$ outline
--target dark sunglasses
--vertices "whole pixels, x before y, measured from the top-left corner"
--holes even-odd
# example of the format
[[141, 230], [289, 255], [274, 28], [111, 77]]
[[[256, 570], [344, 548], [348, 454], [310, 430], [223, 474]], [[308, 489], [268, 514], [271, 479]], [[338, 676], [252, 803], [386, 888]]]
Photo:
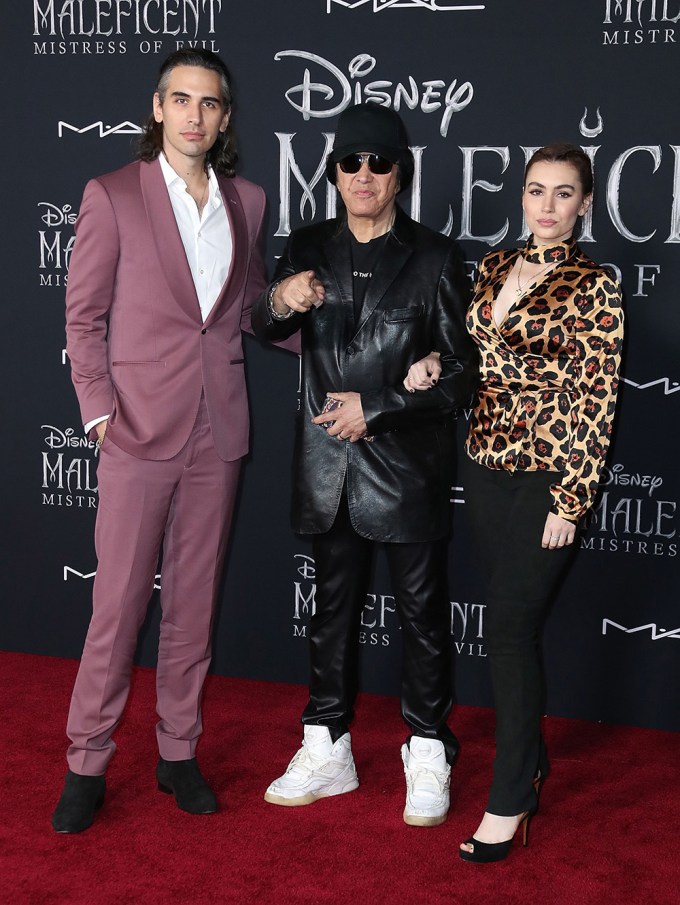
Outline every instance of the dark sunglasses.
[[374, 153], [356, 153], [346, 156], [337, 163], [343, 173], [352, 174], [358, 173], [365, 161], [367, 163], [371, 173], [384, 175], [390, 173], [394, 165], [393, 162], [382, 156]]

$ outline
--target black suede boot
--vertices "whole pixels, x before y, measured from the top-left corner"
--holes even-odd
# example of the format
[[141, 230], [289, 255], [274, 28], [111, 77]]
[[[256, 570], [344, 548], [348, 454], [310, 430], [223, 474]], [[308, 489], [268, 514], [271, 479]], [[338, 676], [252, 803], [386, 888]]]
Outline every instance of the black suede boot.
[[69, 770], [67, 773], [63, 791], [52, 817], [52, 824], [55, 831], [59, 833], [79, 833], [91, 826], [93, 822], [96, 810], [103, 804], [105, 792], [105, 776], [92, 776], [76, 774]]
[[205, 781], [200, 772], [195, 758], [179, 761], [169, 761], [159, 758], [156, 773], [159, 790], [169, 794], [174, 794], [178, 807], [186, 812], [194, 814], [209, 814], [217, 811], [217, 802], [214, 794]]

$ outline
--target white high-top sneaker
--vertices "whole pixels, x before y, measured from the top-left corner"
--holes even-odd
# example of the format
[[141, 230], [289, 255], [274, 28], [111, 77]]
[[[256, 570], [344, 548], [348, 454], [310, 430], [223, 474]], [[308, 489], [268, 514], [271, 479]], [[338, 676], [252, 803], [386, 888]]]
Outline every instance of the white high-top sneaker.
[[446, 761], [444, 745], [438, 740], [412, 736], [409, 744], [402, 745], [401, 751], [407, 788], [406, 803], [403, 818], [406, 824], [418, 826], [437, 826], [446, 820], [450, 802], [450, 781], [451, 767]]
[[325, 726], [305, 725], [303, 743], [290, 762], [286, 772], [269, 786], [264, 797], [267, 802], [287, 806], [298, 806], [310, 804], [320, 798], [338, 795], [355, 790], [359, 784], [351, 748], [350, 734], [346, 733], [333, 744], [329, 729]]

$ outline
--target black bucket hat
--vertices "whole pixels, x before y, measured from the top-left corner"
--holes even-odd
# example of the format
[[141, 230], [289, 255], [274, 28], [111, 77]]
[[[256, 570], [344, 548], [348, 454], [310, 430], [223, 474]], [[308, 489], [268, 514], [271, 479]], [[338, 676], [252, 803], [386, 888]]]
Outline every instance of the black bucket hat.
[[350, 106], [340, 115], [337, 126], [333, 149], [330, 156], [333, 163], [337, 163], [345, 157], [354, 153], [366, 152], [381, 155], [394, 163], [398, 162], [408, 148], [408, 138], [405, 127], [400, 117], [394, 110], [373, 103]]

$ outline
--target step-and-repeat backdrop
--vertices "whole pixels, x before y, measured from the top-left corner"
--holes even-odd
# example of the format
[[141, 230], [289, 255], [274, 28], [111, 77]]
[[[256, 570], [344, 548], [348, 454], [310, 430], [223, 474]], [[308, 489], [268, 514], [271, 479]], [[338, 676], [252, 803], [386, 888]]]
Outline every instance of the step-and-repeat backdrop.
[[[680, 290], [680, 0], [488, 0], [476, 4], [448, 0], [118, 0], [11, 0], [3, 5], [4, 162], [3, 441], [3, 563], [0, 647], [78, 658], [90, 615], [97, 499], [96, 449], [83, 436], [64, 347], [64, 296], [79, 204], [86, 179], [128, 163], [150, 103], [160, 59], [178, 47], [198, 45], [220, 52], [234, 72], [242, 174], [264, 186], [269, 199], [268, 264], [271, 268], [291, 229], [334, 214], [335, 199], [322, 174], [337, 115], [351, 102], [380, 103], [399, 109], [409, 130], [418, 168], [412, 189], [401, 202], [413, 216], [459, 240], [471, 273], [489, 247], [516, 244], [524, 232], [520, 203], [523, 166], [534, 148], [557, 139], [581, 144], [596, 165], [596, 202], [584, 225], [582, 245], [591, 256], [616, 268], [624, 284], [628, 334], [617, 429], [598, 503], [579, 541], [578, 556], [553, 608], [544, 641], [548, 713], [670, 729], [680, 729], [680, 617], [678, 613], [678, 451]], [[308, 540], [294, 536], [288, 526], [293, 417], [297, 407], [298, 358], [246, 338], [253, 431], [217, 622], [214, 668], [219, 674], [299, 682], [307, 680], [306, 632], [314, 601], [314, 565]], [[491, 704], [484, 627], [485, 604], [468, 534], [464, 485], [453, 486], [454, 532], [450, 552], [450, 616], [459, 703]], [[362, 688], [392, 695], [399, 687], [400, 631], [384, 561], [379, 555], [362, 619]], [[154, 599], [140, 642], [138, 663], [154, 665], [159, 613]]]

